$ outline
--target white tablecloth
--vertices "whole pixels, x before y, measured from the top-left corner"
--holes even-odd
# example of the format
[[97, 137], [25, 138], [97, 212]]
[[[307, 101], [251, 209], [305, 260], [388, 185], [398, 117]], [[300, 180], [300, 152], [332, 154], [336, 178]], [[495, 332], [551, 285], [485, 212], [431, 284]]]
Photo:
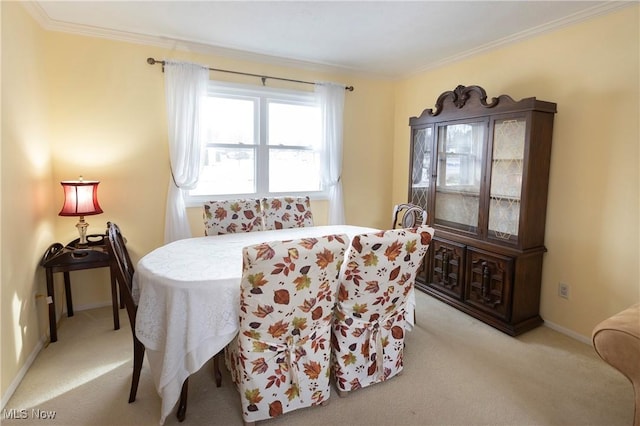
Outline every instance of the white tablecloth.
[[[263, 242], [320, 236], [332, 234], [346, 234], [350, 238], [358, 234], [377, 231], [376, 229], [344, 225], [346, 226], [323, 226], [220, 235], [180, 240], [161, 247], [144, 256], [138, 263], [134, 277], [134, 297], [138, 299], [138, 307], [136, 323], [136, 335], [145, 346], [152, 376], [157, 390], [162, 399], [160, 424], [164, 423], [167, 416], [177, 404], [184, 380], [197, 371], [232, 340], [238, 331], [240, 281], [242, 273], [242, 247]], [[407, 319], [412, 321], [415, 299], [411, 296], [412, 301], [408, 307]]]

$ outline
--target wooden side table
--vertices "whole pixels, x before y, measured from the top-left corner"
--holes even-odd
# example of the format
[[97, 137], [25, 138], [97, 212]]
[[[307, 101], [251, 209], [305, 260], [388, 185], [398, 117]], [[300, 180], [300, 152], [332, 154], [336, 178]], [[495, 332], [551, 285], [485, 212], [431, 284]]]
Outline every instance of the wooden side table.
[[[107, 235], [96, 234], [87, 236], [88, 244], [84, 247], [78, 247], [79, 239], [74, 240], [65, 246], [59, 243], [54, 243], [46, 250], [40, 263], [46, 270], [47, 293], [48, 297], [50, 334], [50, 343], [57, 342], [55, 298], [53, 280], [53, 274], [59, 272], [64, 273], [64, 279], [67, 311], [68, 317], [74, 316], [69, 272], [79, 270], [107, 267], [111, 267], [111, 257], [107, 249], [105, 239]], [[116, 330], [120, 328], [119, 319], [117, 284], [114, 274], [110, 270], [114, 326]]]

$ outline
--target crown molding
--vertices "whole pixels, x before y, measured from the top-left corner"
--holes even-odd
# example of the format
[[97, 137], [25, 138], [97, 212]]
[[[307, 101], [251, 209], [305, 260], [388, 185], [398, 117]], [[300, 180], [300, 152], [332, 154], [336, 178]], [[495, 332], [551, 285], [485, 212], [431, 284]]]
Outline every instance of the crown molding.
[[341, 73], [386, 79], [391, 77], [366, 72], [356, 69], [329, 63], [306, 61], [298, 59], [268, 55], [219, 46], [212, 45], [197, 41], [176, 39], [162, 36], [156, 36], [124, 31], [107, 29], [88, 25], [71, 23], [55, 20], [49, 17], [37, 1], [25, 1], [20, 3], [40, 26], [47, 31], [60, 32], [76, 35], [99, 38], [173, 50], [218, 56], [245, 61], [257, 62], [284, 67], [293, 67], [309, 71]]
[[448, 65], [471, 57], [486, 52], [511, 44], [560, 29], [592, 18], [610, 13], [637, 3], [637, 0], [623, 1], [609, 1], [605, 3], [596, 5], [561, 19], [555, 20], [497, 40], [437, 61], [403, 75], [403, 77], [408, 77], [417, 75], [421, 73]]
[[19, 3], [42, 28], [46, 29], [46, 25], [50, 19], [46, 13], [39, 4], [34, 1], [24, 1]]
[[75, 24], [51, 19], [37, 1], [21, 1], [22, 5], [41, 27], [45, 30], [106, 39], [173, 50], [218, 56], [245, 61], [258, 62], [276, 66], [291, 67], [318, 72], [331, 72], [344, 73], [357, 76], [387, 80], [396, 80], [409, 77], [463, 60], [476, 55], [568, 26], [636, 4], [638, 0], [608, 1], [594, 6], [559, 20], [552, 21], [544, 24], [491, 42], [425, 65], [398, 75], [391, 75], [387, 73], [374, 73], [363, 70], [330, 63], [308, 61], [297, 59], [262, 54], [208, 44], [198, 41], [174, 39], [162, 36], [155, 36], [116, 30], [80, 24]]

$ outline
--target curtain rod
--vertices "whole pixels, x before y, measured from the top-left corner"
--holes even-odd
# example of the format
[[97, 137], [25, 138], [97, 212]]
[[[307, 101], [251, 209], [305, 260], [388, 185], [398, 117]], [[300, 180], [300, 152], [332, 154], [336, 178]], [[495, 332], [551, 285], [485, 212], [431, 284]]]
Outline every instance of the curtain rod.
[[[257, 77], [261, 79], [264, 86], [266, 80], [269, 79], [284, 81], [306, 84], [314, 85], [317, 83], [307, 81], [291, 79], [270, 76], [248, 73], [236, 71], [227, 70], [223, 69], [218, 69], [209, 67], [208, 69], [211, 71], [221, 72], [235, 74], [248, 76]], [[149, 57], [146, 62], [151, 65], [160, 64], [162, 65], [164, 70], [165, 61], [161, 60], [157, 60], [153, 58]], [[354, 86], [346, 86], [344, 90], [350, 91], [354, 90]]]

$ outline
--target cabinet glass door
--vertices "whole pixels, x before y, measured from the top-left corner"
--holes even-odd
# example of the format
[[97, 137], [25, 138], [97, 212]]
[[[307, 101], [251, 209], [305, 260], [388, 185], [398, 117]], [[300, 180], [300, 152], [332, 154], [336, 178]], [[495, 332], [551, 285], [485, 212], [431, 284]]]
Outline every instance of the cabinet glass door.
[[412, 151], [412, 159], [411, 202], [426, 209], [427, 205], [428, 193], [431, 180], [431, 166], [433, 131], [433, 127], [414, 129]]
[[482, 176], [482, 169], [485, 138], [486, 121], [455, 124], [438, 127], [437, 166], [435, 205], [435, 224], [454, 228], [474, 233], [478, 233], [479, 219], [480, 187]]
[[489, 237], [507, 241], [517, 241], [519, 224], [521, 192], [522, 184], [526, 123], [525, 119], [505, 119], [495, 121], [493, 141], [489, 215]]

